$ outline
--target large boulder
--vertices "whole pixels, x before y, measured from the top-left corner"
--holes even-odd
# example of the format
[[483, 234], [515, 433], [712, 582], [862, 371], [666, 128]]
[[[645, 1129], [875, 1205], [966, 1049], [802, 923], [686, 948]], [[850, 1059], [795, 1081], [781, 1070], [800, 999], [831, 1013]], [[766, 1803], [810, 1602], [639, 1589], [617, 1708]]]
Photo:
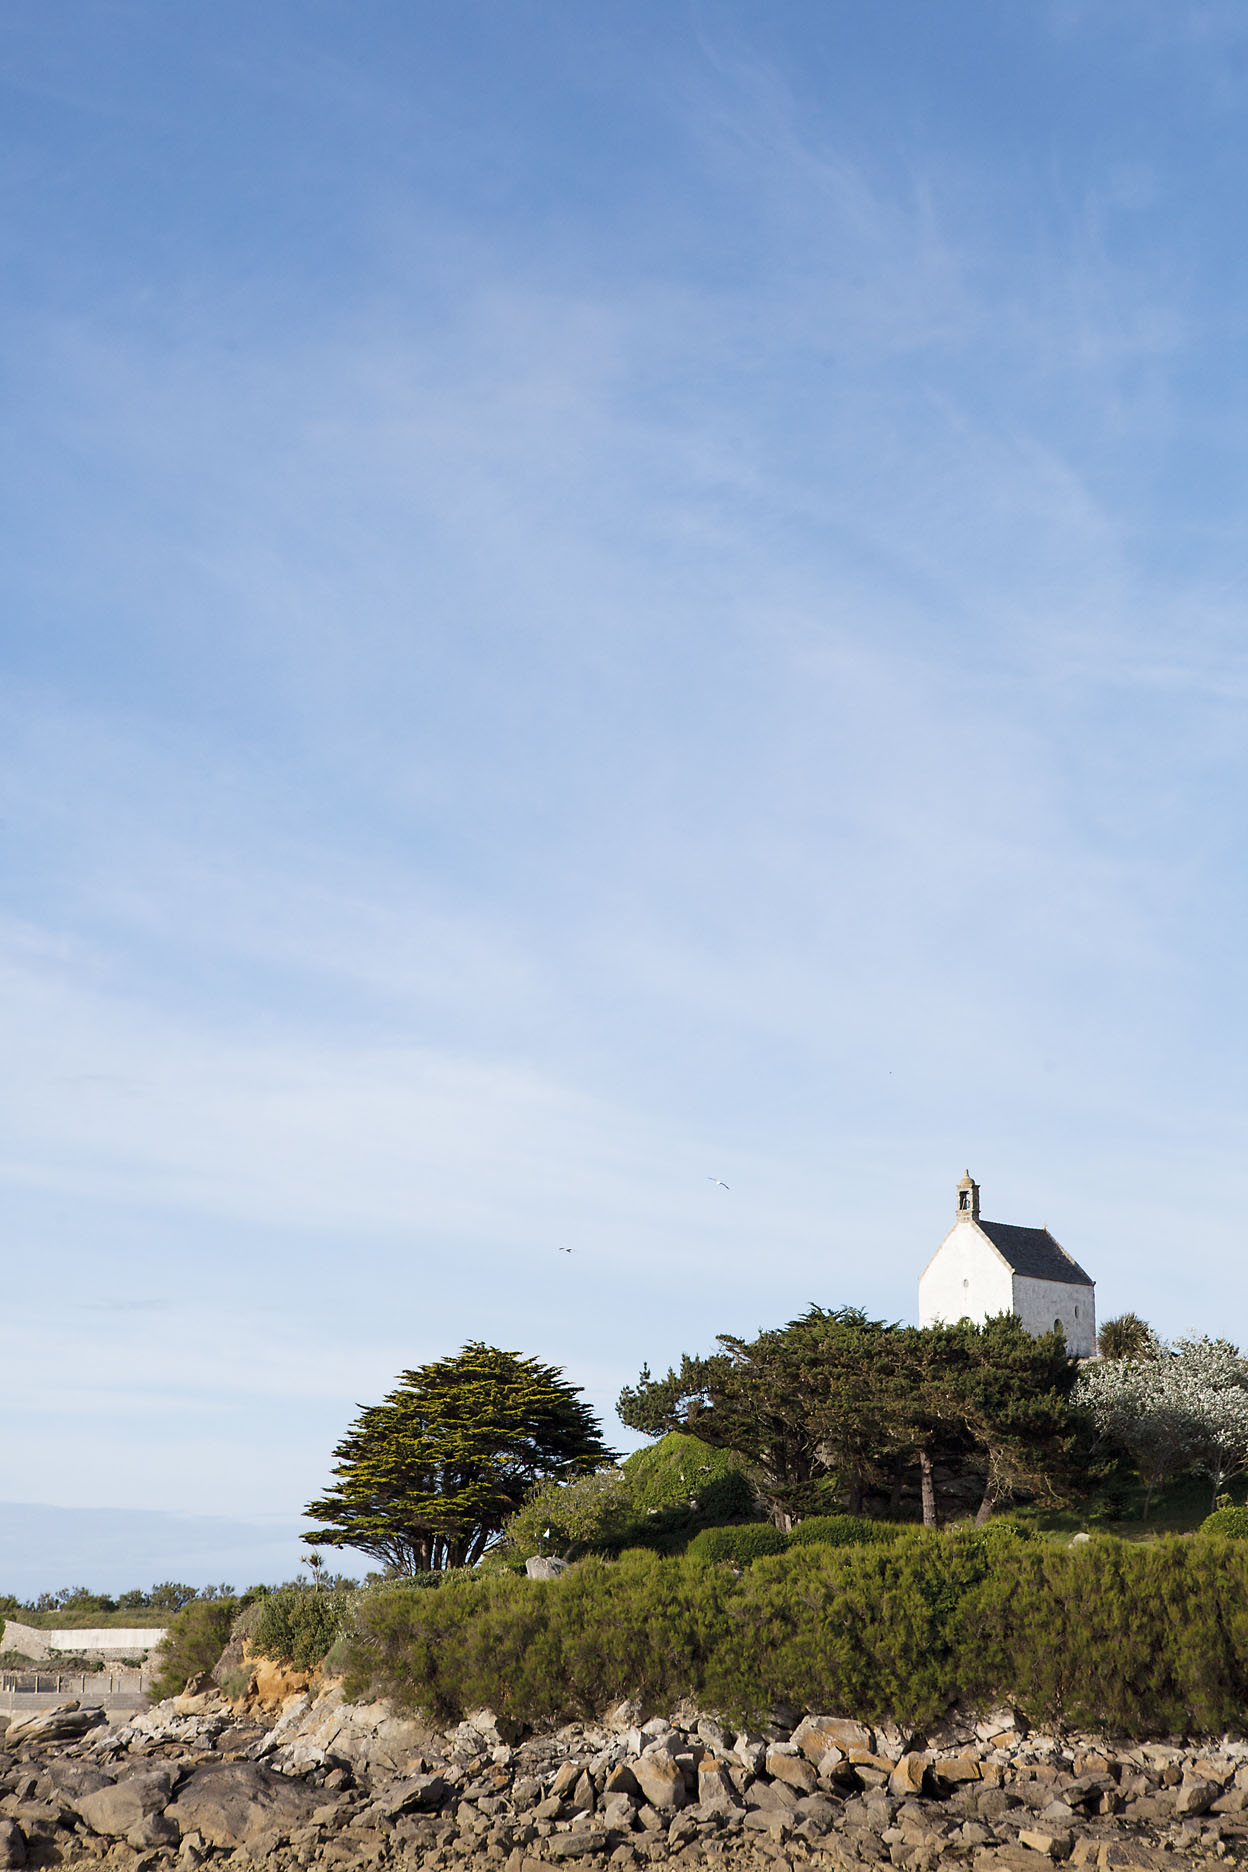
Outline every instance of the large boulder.
[[387, 1703], [355, 1704], [346, 1702], [340, 1685], [334, 1684], [317, 1696], [301, 1696], [291, 1703], [255, 1753], [272, 1754], [285, 1770], [298, 1775], [323, 1766], [348, 1765], [356, 1776], [370, 1782], [423, 1773], [426, 1757], [437, 1751], [438, 1737], [429, 1727], [411, 1718], [397, 1716]]
[[235, 1848], [262, 1834], [286, 1833], [308, 1822], [324, 1796], [251, 1761], [205, 1765], [194, 1770], [167, 1812], [183, 1832], [198, 1831], [207, 1843], [217, 1847]]
[[0, 1817], [0, 1867], [6, 1872], [11, 1868], [25, 1867], [27, 1855], [25, 1835], [20, 1825], [13, 1819]]
[[681, 1768], [668, 1753], [657, 1750], [648, 1752], [629, 1765], [634, 1778], [645, 1800], [659, 1813], [671, 1812], [685, 1805], [686, 1793], [684, 1776]]
[[82, 1708], [77, 1701], [71, 1701], [49, 1710], [10, 1720], [5, 1737], [5, 1747], [11, 1749], [19, 1744], [55, 1742], [77, 1738], [106, 1721], [105, 1711], [100, 1707]]
[[152, 1767], [100, 1787], [94, 1791], [76, 1794], [66, 1791], [66, 1797], [89, 1828], [98, 1835], [114, 1838], [124, 1838], [151, 1816], [163, 1813], [169, 1802], [177, 1772], [170, 1768]]
[[857, 1721], [825, 1715], [809, 1715], [800, 1722], [792, 1734], [791, 1741], [817, 1769], [822, 1759], [829, 1751], [836, 1750], [845, 1753], [851, 1748], [861, 1748], [873, 1752], [875, 1744], [871, 1729]]
[[53, 1756], [48, 1761], [45, 1772], [54, 1790], [71, 1806], [75, 1805], [78, 1796], [90, 1794], [112, 1783], [116, 1776], [91, 1764], [62, 1756]]

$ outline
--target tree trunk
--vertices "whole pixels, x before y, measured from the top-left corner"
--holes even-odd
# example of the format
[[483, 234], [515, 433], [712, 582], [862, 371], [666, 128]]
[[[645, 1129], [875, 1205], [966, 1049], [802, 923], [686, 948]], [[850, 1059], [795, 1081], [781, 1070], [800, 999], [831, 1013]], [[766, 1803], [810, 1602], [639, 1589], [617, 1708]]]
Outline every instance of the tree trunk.
[[847, 1504], [849, 1513], [855, 1515], [862, 1515], [863, 1485], [861, 1477], [856, 1474], [851, 1477], [849, 1486]]
[[938, 1525], [936, 1500], [931, 1457], [925, 1448], [919, 1452], [921, 1479], [922, 1517], [924, 1527], [934, 1528]]
[[986, 1487], [975, 1518], [975, 1526], [981, 1527], [987, 1524], [993, 1514], [995, 1502], [990, 1482]]

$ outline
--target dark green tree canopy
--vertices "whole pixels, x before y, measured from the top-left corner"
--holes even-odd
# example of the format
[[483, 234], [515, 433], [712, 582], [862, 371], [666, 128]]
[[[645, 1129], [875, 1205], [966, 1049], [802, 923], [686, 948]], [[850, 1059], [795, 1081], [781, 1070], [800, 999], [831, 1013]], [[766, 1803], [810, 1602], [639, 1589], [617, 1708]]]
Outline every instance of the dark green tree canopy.
[[301, 1538], [311, 1546], [353, 1547], [377, 1559], [388, 1572], [407, 1574], [473, 1564], [534, 1486], [544, 1479], [588, 1472], [612, 1460], [592, 1411], [554, 1366], [471, 1341], [459, 1353], [402, 1374], [398, 1384], [380, 1405], [365, 1407], [335, 1452], [334, 1485], [305, 1511], [319, 1528]]
[[683, 1358], [679, 1368], [656, 1380], [644, 1369], [635, 1387], [625, 1387], [617, 1407], [624, 1423], [654, 1436], [675, 1428], [742, 1455], [777, 1520], [846, 1507], [859, 1513], [868, 1494], [894, 1496], [916, 1466], [929, 1478], [935, 1465], [974, 1476], [984, 1514], [1017, 1492], [1055, 1495], [1081, 1426], [1068, 1401], [1078, 1369], [1059, 1332], [1033, 1339], [1013, 1316], [919, 1330], [871, 1319], [856, 1308], [829, 1310], [814, 1306], [796, 1320], [747, 1341], [722, 1335], [716, 1354]]

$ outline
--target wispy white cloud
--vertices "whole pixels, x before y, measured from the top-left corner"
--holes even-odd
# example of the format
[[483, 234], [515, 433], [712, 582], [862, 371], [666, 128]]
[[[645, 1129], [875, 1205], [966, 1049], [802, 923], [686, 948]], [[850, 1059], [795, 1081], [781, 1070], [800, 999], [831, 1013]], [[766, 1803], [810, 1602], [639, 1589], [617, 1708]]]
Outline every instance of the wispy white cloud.
[[[310, 248], [245, 263], [215, 248], [100, 300], [0, 298], [11, 353], [24, 358], [4, 476], [15, 526], [0, 738], [0, 838], [10, 911], [0, 928], [0, 1182], [16, 1256], [0, 1352], [28, 1406], [3, 1484], [10, 1495], [167, 1502], [178, 1449], [182, 1497], [298, 1509], [351, 1409], [403, 1366], [481, 1332], [567, 1362], [603, 1408], [639, 1364], [829, 1298], [905, 1314], [947, 1180], [967, 1161], [1022, 1219], [1048, 1219], [1081, 1259], [1165, 1296], [1180, 1182], [1222, 1192], [1207, 1214], [1210, 1307], [1236, 1237], [1234, 849], [1244, 687], [1238, 530], [1204, 452], [1236, 450], [1236, 412], [1184, 386], [1209, 360], [1209, 297], [1175, 228], [1176, 177], [1162, 148], [1041, 148], [986, 161], [984, 142], [910, 127], [885, 141], [802, 86], [789, 42], [701, 15], [701, 37], [647, 82], [646, 105], [682, 152], [649, 217], [617, 198], [574, 203], [567, 179], [522, 236], [483, 208], [392, 171], [336, 197], [360, 263], [315, 292]], [[257, 77], [275, 111], [299, 101], [400, 125], [406, 100], [353, 46]], [[109, 1464], [73, 1451], [72, 1420], [108, 1426]], [[1046, 15], [1039, 30], [1076, 42], [1095, 27]]]

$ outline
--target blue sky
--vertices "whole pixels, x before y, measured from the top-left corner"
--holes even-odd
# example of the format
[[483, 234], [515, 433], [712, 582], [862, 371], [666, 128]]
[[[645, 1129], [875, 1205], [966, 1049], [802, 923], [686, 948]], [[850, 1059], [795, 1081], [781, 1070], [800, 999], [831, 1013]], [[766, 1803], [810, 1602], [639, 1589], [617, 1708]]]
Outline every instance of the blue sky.
[[968, 1164], [994, 1218], [1048, 1225], [1097, 1279], [1099, 1308], [1248, 1340], [1244, 1243], [1245, 288], [1248, 20], [1231, 5], [624, 4], [80, 4], [11, 3], [0, 20], [0, 529], [0, 956], [3, 1502], [81, 1511], [37, 1518], [0, 1591], [157, 1578], [273, 1577], [347, 1422], [403, 1369], [479, 1336], [562, 1364], [604, 1413], [636, 1371], [824, 1302], [905, 1319]]

